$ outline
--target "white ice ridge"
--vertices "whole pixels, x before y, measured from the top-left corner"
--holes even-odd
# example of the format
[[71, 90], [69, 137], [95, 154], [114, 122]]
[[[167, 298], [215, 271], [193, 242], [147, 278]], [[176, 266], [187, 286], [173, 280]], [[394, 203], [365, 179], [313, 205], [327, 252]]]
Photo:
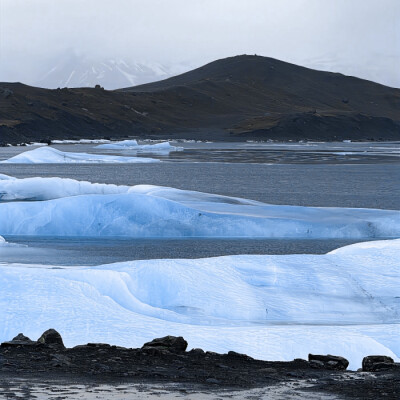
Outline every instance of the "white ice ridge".
[[78, 140], [52, 140], [51, 143], [54, 144], [91, 144], [104, 143], [108, 143], [111, 141], [107, 139], [80, 139]]
[[64, 152], [48, 146], [49, 147], [41, 147], [21, 153], [7, 160], [1, 161], [0, 163], [34, 164], [57, 163], [55, 164], [72, 163], [146, 163], [159, 162], [158, 159], [139, 157], [130, 157], [111, 155], [109, 155], [68, 152]]
[[348, 358], [352, 369], [360, 367], [362, 357], [371, 354], [386, 354], [398, 360], [400, 353], [400, 303], [398, 298], [400, 283], [400, 239], [352, 245], [324, 255], [296, 255], [230, 256], [190, 260], [182, 259], [135, 261], [92, 267], [59, 267], [11, 264], [0, 266], [0, 340], [4, 341], [22, 332], [34, 338], [50, 327], [59, 330], [68, 346], [89, 342], [105, 342], [136, 348], [152, 338], [167, 335], [181, 335], [187, 339], [190, 347], [200, 347], [208, 350], [222, 352], [233, 350], [266, 360], [291, 360], [297, 357], [306, 358], [308, 353], [335, 354]]
[[400, 211], [390, 210], [338, 208], [327, 208], [272, 205], [250, 200], [149, 185], [121, 186], [91, 183], [59, 178], [28, 178], [26, 179], [0, 179], [0, 235], [69, 236], [104, 237], [251, 237], [278, 238], [377, 238], [400, 237]]
[[13, 248], [18, 247], [27, 247], [24, 245], [22, 245], [14, 243], [10, 243], [5, 240], [1, 235], [0, 237], [0, 256], [2, 255], [2, 251], [5, 249]]
[[46, 200], [86, 194], [112, 194], [125, 193], [129, 190], [129, 186], [120, 186], [109, 184], [92, 183], [85, 181], [81, 181], [65, 178], [44, 178], [38, 177], [21, 179], [17, 179], [6, 175], [0, 174], [0, 203], [6, 201], [21, 201]]
[[183, 151], [183, 147], [177, 147], [173, 146], [168, 142], [164, 142], [152, 144], [141, 145], [140, 146], [136, 140], [123, 140], [125, 141], [113, 142], [114, 143], [101, 144], [95, 147], [100, 149], [123, 150], [131, 150], [139, 152], [148, 152], [146, 153], [159, 152]]

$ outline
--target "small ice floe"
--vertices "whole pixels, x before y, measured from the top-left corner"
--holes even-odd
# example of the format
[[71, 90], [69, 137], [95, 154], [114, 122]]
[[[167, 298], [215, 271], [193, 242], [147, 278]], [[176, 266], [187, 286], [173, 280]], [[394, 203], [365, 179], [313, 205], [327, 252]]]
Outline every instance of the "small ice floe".
[[52, 140], [51, 143], [54, 144], [91, 144], [104, 143], [108, 143], [111, 141], [107, 139], [80, 139], [78, 140]]
[[48, 143], [34, 142], [30, 142], [32, 143], [28, 143], [25, 145], [29, 147], [33, 146], [38, 147], [44, 146], [48, 146]]
[[184, 149], [181, 147], [171, 146], [170, 142], [164, 142], [152, 144], [140, 145], [138, 144], [137, 140], [125, 140], [123, 141], [99, 145], [95, 147], [100, 149], [119, 150], [131, 150], [139, 152], [145, 152], [149, 153], [156, 152], [164, 152], [181, 151]]
[[148, 163], [161, 162], [157, 159], [140, 157], [130, 157], [110, 155], [92, 154], [86, 153], [64, 152], [51, 147], [39, 147], [39, 148], [21, 153], [7, 160], [1, 161], [1, 163], [32, 164], [41, 164], [52, 163], [56, 164], [71, 163]]

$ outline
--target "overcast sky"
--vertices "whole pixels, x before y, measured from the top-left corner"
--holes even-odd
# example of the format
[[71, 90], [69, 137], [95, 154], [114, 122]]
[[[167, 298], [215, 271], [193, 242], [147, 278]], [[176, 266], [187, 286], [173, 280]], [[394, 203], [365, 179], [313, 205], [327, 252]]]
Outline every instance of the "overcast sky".
[[400, 87], [400, 0], [0, 0], [0, 81], [18, 75], [20, 81], [39, 68], [50, 69], [56, 60], [72, 51], [84, 56], [99, 58], [117, 57], [132, 60], [156, 61], [167, 64], [185, 63], [195, 66], [223, 57], [247, 53], [273, 57], [303, 65], [361, 76], [391, 85]]

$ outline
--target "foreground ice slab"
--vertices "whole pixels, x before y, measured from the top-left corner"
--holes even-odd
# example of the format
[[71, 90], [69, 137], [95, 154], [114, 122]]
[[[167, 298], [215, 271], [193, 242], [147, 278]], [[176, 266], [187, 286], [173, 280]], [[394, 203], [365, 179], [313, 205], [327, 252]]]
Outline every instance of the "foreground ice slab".
[[21, 153], [7, 160], [1, 161], [1, 163], [33, 164], [52, 163], [60, 164], [65, 163], [144, 163], [159, 162], [158, 159], [139, 157], [128, 157], [109, 155], [92, 154], [86, 153], [63, 152], [51, 147], [41, 147], [33, 150]]
[[335, 354], [344, 356], [350, 360], [350, 368], [359, 368], [363, 356], [370, 354], [384, 354], [398, 359], [400, 352], [400, 303], [398, 298], [400, 283], [400, 240], [365, 243], [349, 246], [324, 255], [234, 256], [189, 260], [158, 260], [136, 261], [92, 267], [56, 267], [12, 264], [0, 266], [0, 341], [6, 340], [21, 331], [31, 337], [38, 337], [45, 329], [52, 327], [59, 330], [68, 346], [80, 344], [87, 340], [136, 347], [153, 338], [169, 334], [184, 336], [189, 342], [189, 347], [201, 347], [208, 350], [222, 352], [233, 350], [268, 360], [291, 360], [296, 357], [306, 358], [308, 353]]
[[123, 141], [104, 144], [101, 144], [95, 147], [102, 149], [121, 150], [131, 150], [139, 152], [146, 152], [150, 153], [155, 152], [163, 152], [182, 151], [184, 148], [180, 147], [171, 146], [169, 142], [164, 142], [153, 144], [141, 145], [140, 146], [136, 140], [125, 140]]
[[4, 179], [0, 179], [0, 235], [70, 236], [103, 237], [223, 237], [303, 238], [367, 238], [400, 237], [400, 212], [389, 210], [305, 207], [272, 205], [249, 200], [156, 186], [140, 185], [132, 187], [100, 184], [57, 178]]

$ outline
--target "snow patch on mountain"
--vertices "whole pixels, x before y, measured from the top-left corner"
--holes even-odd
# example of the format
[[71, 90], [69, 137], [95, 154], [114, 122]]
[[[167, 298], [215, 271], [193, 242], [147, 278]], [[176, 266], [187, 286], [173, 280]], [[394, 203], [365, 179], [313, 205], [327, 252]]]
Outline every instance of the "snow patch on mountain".
[[115, 89], [143, 84], [168, 78], [190, 70], [192, 66], [178, 65], [168, 66], [160, 63], [147, 61], [133, 62], [123, 59], [92, 59], [75, 55], [69, 55], [59, 61], [57, 65], [53, 66], [33, 83], [36, 86], [53, 89], [59, 87], [93, 87], [98, 84], [106, 89]]

